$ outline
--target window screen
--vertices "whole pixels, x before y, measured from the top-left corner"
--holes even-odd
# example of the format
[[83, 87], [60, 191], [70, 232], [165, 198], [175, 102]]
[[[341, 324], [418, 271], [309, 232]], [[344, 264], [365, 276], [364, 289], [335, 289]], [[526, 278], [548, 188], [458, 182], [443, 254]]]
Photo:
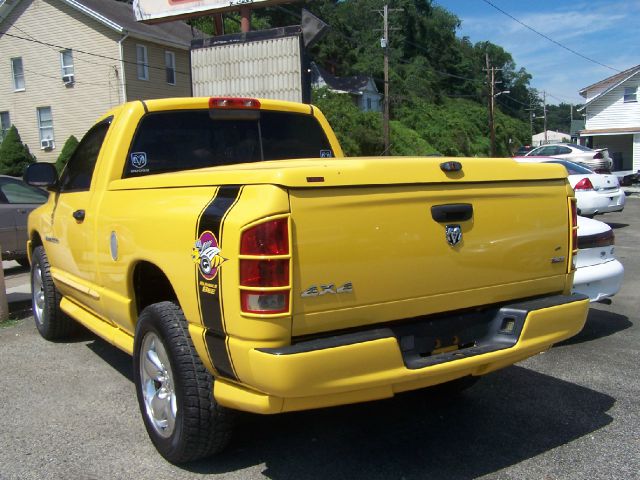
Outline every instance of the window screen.
[[295, 158], [313, 158], [333, 156], [328, 140], [315, 118], [309, 115], [264, 111], [217, 111], [221, 118], [212, 118], [207, 110], [151, 113], [143, 118], [135, 135], [125, 168], [124, 177], [138, 176], [165, 172], [244, 163]]

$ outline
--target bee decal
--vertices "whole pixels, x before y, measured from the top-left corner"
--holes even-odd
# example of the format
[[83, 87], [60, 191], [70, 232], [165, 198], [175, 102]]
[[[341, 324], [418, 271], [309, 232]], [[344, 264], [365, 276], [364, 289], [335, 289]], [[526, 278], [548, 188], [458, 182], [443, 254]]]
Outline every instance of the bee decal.
[[205, 231], [200, 236], [192, 250], [191, 255], [193, 262], [199, 266], [199, 270], [202, 276], [207, 280], [211, 280], [216, 277], [218, 269], [227, 259], [221, 256], [221, 251], [218, 246], [218, 242], [213, 233], [209, 231]]

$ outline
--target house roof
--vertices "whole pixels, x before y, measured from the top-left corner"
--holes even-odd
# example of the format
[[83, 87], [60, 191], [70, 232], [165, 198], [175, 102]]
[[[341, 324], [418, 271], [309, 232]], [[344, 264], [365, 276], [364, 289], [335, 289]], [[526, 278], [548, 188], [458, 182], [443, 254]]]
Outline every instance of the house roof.
[[640, 73], [640, 65], [633, 67], [601, 81], [588, 87], [586, 87], [579, 92], [581, 95], [586, 97], [586, 91], [599, 86], [609, 85], [609, 87], [604, 89], [603, 91], [596, 95], [577, 110], [578, 111], [583, 111], [584, 109], [595, 101], [601, 98], [628, 80]]
[[[114, 0], [58, 0], [64, 3], [120, 34], [128, 34], [136, 38], [158, 43], [171, 45], [178, 48], [189, 49], [191, 41], [198, 32], [183, 22], [179, 21], [149, 25], [136, 22], [131, 4]], [[8, 8], [12, 8], [21, 0], [0, 0], [0, 9], [6, 3]], [[0, 21], [4, 18], [0, 17]]]
[[334, 90], [343, 91], [351, 93], [359, 93], [365, 90], [372, 79], [370, 76], [363, 75], [359, 75], [347, 77], [338, 77], [330, 73], [314, 63], [312, 63], [312, 82], [317, 83], [321, 78], [326, 83], [328, 87]]
[[640, 65], [638, 65], [621, 72], [590, 85], [579, 90], [579, 94], [584, 97], [586, 97], [586, 92], [589, 90], [612, 83], [613, 84], [618, 84], [627, 79], [631, 75], [633, 75], [639, 71], [640, 71]]

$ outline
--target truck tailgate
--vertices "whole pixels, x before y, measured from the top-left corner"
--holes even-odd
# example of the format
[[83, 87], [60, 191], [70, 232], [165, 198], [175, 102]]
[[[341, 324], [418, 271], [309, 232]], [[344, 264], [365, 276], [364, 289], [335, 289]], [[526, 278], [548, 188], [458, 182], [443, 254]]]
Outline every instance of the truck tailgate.
[[[324, 187], [289, 189], [292, 218], [293, 250], [293, 336], [343, 329], [490, 304], [510, 300], [566, 291], [570, 232], [565, 181], [557, 178], [546, 180], [483, 182], [456, 182], [431, 184]], [[442, 205], [453, 210], [453, 216], [438, 217], [443, 211]], [[461, 239], [455, 244], [456, 226], [460, 227]], [[447, 226], [451, 235], [447, 240]]]

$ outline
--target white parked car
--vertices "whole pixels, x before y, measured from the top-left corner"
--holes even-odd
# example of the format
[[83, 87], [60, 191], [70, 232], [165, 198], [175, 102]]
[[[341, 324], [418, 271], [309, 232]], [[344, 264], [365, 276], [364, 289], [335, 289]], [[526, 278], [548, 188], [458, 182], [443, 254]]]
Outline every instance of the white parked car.
[[578, 251], [576, 259], [576, 271], [574, 276], [573, 293], [581, 293], [589, 296], [591, 302], [597, 302], [614, 296], [620, 289], [624, 274], [624, 266], [614, 257], [614, 233], [610, 226], [600, 221], [578, 216]]
[[593, 170], [597, 173], [611, 173], [612, 161], [606, 148], [595, 150], [581, 145], [569, 143], [558, 143], [556, 144], [549, 144], [540, 146], [526, 153], [525, 157], [550, 157], [559, 158], [575, 162], [584, 164]]
[[620, 188], [618, 176], [610, 174], [598, 174], [586, 167], [570, 161], [546, 157], [514, 157], [517, 162], [540, 162], [557, 163], [563, 165], [568, 173], [568, 179], [575, 193], [579, 215], [587, 217], [592, 217], [597, 214], [623, 211], [625, 204], [625, 192]]

